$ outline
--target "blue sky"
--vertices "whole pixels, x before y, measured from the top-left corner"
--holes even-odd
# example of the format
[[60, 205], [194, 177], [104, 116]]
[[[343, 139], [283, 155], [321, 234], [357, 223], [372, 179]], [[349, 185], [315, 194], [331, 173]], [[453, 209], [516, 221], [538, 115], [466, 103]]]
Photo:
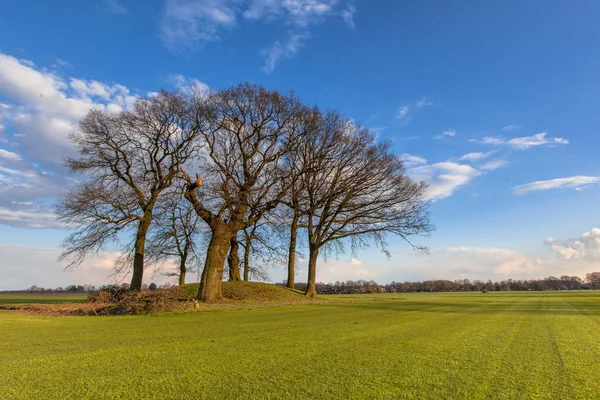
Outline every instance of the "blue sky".
[[[373, 279], [380, 281], [438, 278], [503, 279], [585, 274], [599, 268], [600, 248], [599, 210], [600, 86], [600, 4], [596, 1], [463, 1], [385, 2], [334, 0], [172, 0], [22, 1], [3, 4], [0, 16], [0, 238], [0, 289], [106, 282], [114, 254], [91, 261], [74, 272], [64, 274], [56, 259], [65, 231], [53, 220], [52, 203], [72, 182], [60, 165], [60, 159], [73, 153], [66, 136], [77, 127], [77, 120], [91, 108], [126, 109], [138, 96], [159, 90], [182, 88], [195, 82], [217, 89], [248, 80], [282, 91], [293, 90], [308, 103], [339, 109], [368, 128], [377, 130], [379, 140], [391, 140], [397, 154], [405, 159], [410, 176], [430, 182], [432, 218], [437, 228], [432, 237], [418, 240], [431, 248], [431, 255], [416, 254], [398, 240], [390, 239], [391, 260], [375, 249], [330, 258], [319, 267], [318, 280]], [[285, 278], [283, 268], [270, 271], [273, 281]], [[305, 280], [302, 264], [297, 280]]]

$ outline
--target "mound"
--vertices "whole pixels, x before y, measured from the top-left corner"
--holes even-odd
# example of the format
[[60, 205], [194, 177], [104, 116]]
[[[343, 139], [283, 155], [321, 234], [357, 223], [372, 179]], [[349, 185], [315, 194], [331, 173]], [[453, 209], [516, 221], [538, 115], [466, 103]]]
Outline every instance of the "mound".
[[[271, 284], [255, 282], [234, 281], [236, 282], [223, 282], [222, 293], [224, 300], [261, 303], [264, 302], [278, 302], [287, 304], [307, 301], [302, 292]], [[196, 297], [200, 283], [192, 283], [174, 289], [179, 291], [179, 299], [190, 299]]]
[[223, 301], [216, 304], [194, 304], [193, 300], [197, 295], [199, 284], [197, 283], [162, 290], [134, 292], [114, 287], [106, 287], [90, 295], [85, 303], [69, 304], [35, 304], [1, 305], [0, 309], [13, 310], [22, 312], [52, 315], [128, 315], [145, 314], [151, 312], [166, 312], [192, 310], [196, 308], [204, 309], [219, 308], [275, 307], [280, 305], [307, 304], [318, 302], [312, 299], [307, 299], [302, 292], [271, 284], [240, 281], [236, 282], [224, 282], [222, 287]]

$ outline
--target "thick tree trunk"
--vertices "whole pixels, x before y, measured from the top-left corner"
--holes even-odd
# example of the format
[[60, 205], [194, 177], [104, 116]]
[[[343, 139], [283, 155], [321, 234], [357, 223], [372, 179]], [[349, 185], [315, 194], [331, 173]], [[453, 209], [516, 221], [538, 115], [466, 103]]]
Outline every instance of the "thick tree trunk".
[[289, 247], [288, 266], [288, 270], [287, 287], [291, 289], [295, 289], [295, 264], [296, 248], [297, 238], [298, 220], [298, 216], [296, 212], [294, 212], [294, 215], [290, 229], [290, 242]]
[[230, 242], [230, 246], [229, 255], [227, 259], [229, 267], [229, 281], [241, 281], [240, 275], [239, 258], [239, 245], [236, 237], [234, 236]]
[[307, 287], [305, 295], [312, 298], [316, 297], [316, 268], [319, 250], [316, 246], [310, 245], [309, 255], [308, 274], [308, 278]]
[[244, 254], [244, 275], [243, 280], [246, 282], [250, 281], [249, 280], [249, 263], [251, 247], [249, 241], [247, 241], [246, 244]]
[[151, 212], [147, 212], [139, 223], [134, 248], [135, 250], [133, 266], [133, 272], [129, 290], [141, 290], [142, 286], [144, 267], [144, 263], [145, 243], [148, 230], [152, 219]]
[[179, 274], [179, 286], [181, 286], [185, 284], [186, 274], [187, 270], [186, 266], [187, 254], [185, 254], [181, 257], [180, 261]]
[[203, 302], [212, 302], [222, 299], [222, 291], [221, 293], [224, 265], [229, 249], [232, 236], [231, 230], [224, 224], [212, 229], [212, 236], [208, 247], [204, 269], [202, 275], [198, 296]]

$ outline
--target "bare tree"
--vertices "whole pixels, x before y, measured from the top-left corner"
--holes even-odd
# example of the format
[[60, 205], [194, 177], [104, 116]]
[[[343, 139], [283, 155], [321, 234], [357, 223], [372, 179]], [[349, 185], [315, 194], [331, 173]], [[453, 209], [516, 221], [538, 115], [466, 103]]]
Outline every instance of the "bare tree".
[[265, 281], [269, 279], [266, 267], [281, 264], [287, 261], [285, 252], [281, 245], [284, 244], [282, 236], [282, 229], [285, 227], [279, 223], [279, 220], [271, 215], [267, 215], [262, 219], [251, 226], [243, 230], [243, 239], [239, 243], [243, 250], [243, 259], [241, 263], [244, 271], [244, 281], [249, 281], [251, 276], [255, 280]]
[[302, 163], [303, 196], [305, 203], [302, 211], [307, 231], [309, 248], [308, 282], [306, 296], [315, 297], [316, 270], [319, 251], [325, 246], [333, 246], [342, 251], [344, 242], [349, 241], [352, 247], [366, 246], [373, 240], [386, 252], [385, 236], [389, 233], [399, 236], [410, 243], [414, 248], [422, 250], [427, 248], [413, 245], [408, 238], [413, 235], [427, 235], [432, 230], [428, 214], [428, 203], [424, 201], [426, 184], [412, 181], [406, 174], [402, 161], [391, 152], [389, 143], [374, 144], [374, 135], [335, 112], [328, 112], [321, 115], [319, 129], [304, 137], [303, 143], [295, 147], [298, 152], [297, 161]]
[[[287, 96], [274, 91], [268, 91], [259, 85], [243, 84], [232, 88], [211, 94], [207, 98], [211, 108], [209, 127], [201, 132], [207, 148], [201, 172], [204, 177], [204, 182], [197, 173], [195, 182], [186, 174], [187, 188], [185, 197], [194, 207], [197, 213], [210, 227], [212, 236], [209, 244], [198, 296], [204, 301], [213, 301], [221, 298], [221, 288], [225, 259], [229, 251], [232, 239], [236, 238], [239, 231], [251, 226], [267, 212], [277, 207], [287, 190], [280, 166], [282, 156], [289, 151], [290, 145], [295, 139], [297, 115], [304, 110], [300, 102], [291, 95]], [[195, 191], [202, 186], [202, 192]]]
[[600, 272], [590, 272], [592, 273], [588, 273], [585, 275], [585, 279], [592, 287], [592, 289], [596, 289], [600, 288]]
[[57, 209], [58, 218], [72, 226], [74, 230], [63, 243], [64, 250], [60, 258], [69, 261], [69, 267], [75, 267], [82, 263], [88, 255], [100, 252], [111, 242], [119, 242], [120, 237], [130, 231], [134, 234], [133, 249], [133, 270], [130, 288], [139, 291], [142, 286], [146, 238], [152, 221], [154, 208], [162, 194], [171, 186], [182, 165], [196, 154], [200, 143], [196, 137], [204, 120], [203, 115], [202, 98], [194, 92], [186, 94], [162, 91], [159, 95], [146, 99], [139, 99], [131, 110], [116, 113], [100, 110], [92, 110], [80, 121], [80, 130], [70, 136], [77, 149], [80, 157], [66, 160], [66, 165], [71, 172], [85, 175], [87, 179], [77, 184], [62, 200]]
[[156, 211], [158, 215], [155, 228], [149, 240], [147, 254], [146, 254], [148, 262], [162, 268], [171, 261], [177, 261], [177, 272], [167, 271], [164, 275], [177, 277], [179, 285], [185, 284], [187, 272], [195, 272], [202, 264], [202, 250], [199, 245], [202, 234], [201, 228], [203, 223], [189, 203], [175, 193], [161, 203]]

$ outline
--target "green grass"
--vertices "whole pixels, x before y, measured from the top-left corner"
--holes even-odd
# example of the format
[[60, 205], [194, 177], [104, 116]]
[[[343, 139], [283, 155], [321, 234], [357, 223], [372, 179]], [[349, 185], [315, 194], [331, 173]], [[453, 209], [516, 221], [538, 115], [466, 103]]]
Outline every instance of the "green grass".
[[75, 303], [80, 303], [85, 301], [87, 294], [77, 293], [42, 293], [20, 292], [15, 292], [11, 293], [0, 293], [0, 305], [7, 304], [52, 304]]
[[600, 292], [546, 292], [542, 293], [498, 293], [381, 295], [329, 297], [330, 303], [247, 310], [214, 310], [189, 313], [118, 317], [51, 317], [0, 311], [0, 399], [214, 398], [219, 399], [346, 398], [507, 399], [519, 398], [557, 399], [600, 398]]

